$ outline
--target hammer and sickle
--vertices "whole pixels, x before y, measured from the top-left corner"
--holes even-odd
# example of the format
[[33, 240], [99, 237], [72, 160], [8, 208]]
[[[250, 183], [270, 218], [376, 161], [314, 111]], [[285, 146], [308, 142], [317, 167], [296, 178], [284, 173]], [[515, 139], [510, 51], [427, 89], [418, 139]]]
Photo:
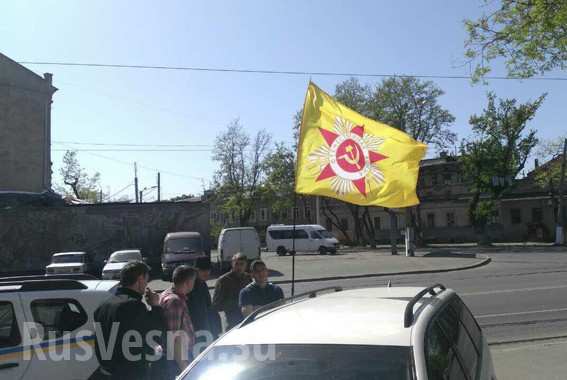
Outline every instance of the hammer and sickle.
[[[354, 147], [352, 146], [354, 145], [349, 145], [345, 148], [346, 153], [337, 158], [344, 160], [348, 163], [356, 166], [359, 171], [361, 168], [359, 163], [360, 153], [359, 149]], [[354, 149], [354, 154], [353, 152]]]

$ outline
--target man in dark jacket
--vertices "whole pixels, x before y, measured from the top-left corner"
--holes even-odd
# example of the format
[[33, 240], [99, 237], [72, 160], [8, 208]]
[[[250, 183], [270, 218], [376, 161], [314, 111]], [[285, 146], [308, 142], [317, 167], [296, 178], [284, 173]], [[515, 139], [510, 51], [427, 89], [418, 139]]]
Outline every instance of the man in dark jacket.
[[[149, 346], [147, 337], [150, 332], [159, 333], [163, 331], [163, 317], [159, 302], [159, 296], [147, 287], [149, 275], [149, 268], [144, 262], [130, 262], [122, 269], [121, 274], [120, 286], [117, 290], [115, 296], [105, 302], [97, 308], [94, 314], [95, 325], [97, 330], [97, 343], [95, 348], [97, 357], [101, 366], [97, 377], [103, 379], [145, 379], [148, 375], [150, 356], [155, 354], [157, 346]], [[146, 302], [151, 306], [151, 310], [141, 301], [145, 292]]]
[[215, 286], [215, 290], [213, 298], [213, 306], [216, 310], [225, 312], [227, 325], [227, 329], [230, 329], [242, 321], [243, 318], [239, 304], [239, 295], [241, 290], [250, 283], [251, 279], [249, 275], [245, 272], [247, 265], [247, 259], [245, 255], [238, 253], [232, 257], [232, 267], [231, 271], [220, 277], [217, 281]]
[[208, 288], [207, 281], [210, 277], [211, 267], [210, 259], [206, 258], [199, 258], [195, 265], [197, 272], [197, 277], [192, 291], [187, 298], [187, 303], [191, 319], [193, 324], [197, 339], [197, 345], [204, 346], [200, 348], [205, 348], [205, 344], [209, 344], [218, 337], [221, 329], [220, 322], [220, 318], [217, 311], [212, 308], [212, 302], [210, 293]]

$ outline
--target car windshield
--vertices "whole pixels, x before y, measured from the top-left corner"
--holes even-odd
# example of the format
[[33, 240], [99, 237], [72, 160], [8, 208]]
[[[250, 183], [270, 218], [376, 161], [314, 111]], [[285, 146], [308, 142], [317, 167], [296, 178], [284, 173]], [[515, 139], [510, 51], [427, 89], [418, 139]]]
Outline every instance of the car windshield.
[[141, 258], [139, 253], [137, 252], [124, 252], [126, 253], [113, 254], [108, 262], [113, 263], [127, 262], [133, 260], [140, 260]]
[[84, 261], [84, 255], [68, 254], [70, 255], [64, 255], [54, 256], [52, 259], [52, 263], [58, 264], [61, 263], [83, 263]]
[[193, 252], [202, 250], [201, 238], [195, 237], [197, 238], [186, 238], [172, 239], [167, 241], [167, 252], [176, 253]]
[[326, 230], [322, 229], [323, 230], [317, 230], [318, 233], [324, 238], [332, 238], [334, 237], [332, 233]]
[[272, 345], [217, 346], [208, 352], [182, 379], [187, 380], [268, 380], [325, 380], [329, 379], [338, 380], [408, 380], [413, 378], [411, 353], [409, 347], [387, 346], [333, 345], [294, 345], [282, 344]]

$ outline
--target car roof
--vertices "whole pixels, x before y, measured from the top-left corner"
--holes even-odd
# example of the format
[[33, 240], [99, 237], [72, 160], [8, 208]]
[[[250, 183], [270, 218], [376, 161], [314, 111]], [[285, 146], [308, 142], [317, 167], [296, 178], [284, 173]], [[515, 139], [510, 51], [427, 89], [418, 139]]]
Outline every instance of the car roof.
[[[312, 224], [305, 224], [303, 225], [295, 225], [296, 229], [299, 228], [309, 228], [322, 229], [326, 229], [320, 225]], [[269, 228], [267, 229], [286, 229], [293, 228], [293, 225], [271, 225], [267, 227]]]
[[53, 254], [53, 256], [73, 255], [85, 255], [88, 253], [81, 251], [74, 251], [70, 252], [61, 252]]
[[75, 280], [71, 278], [67, 279], [56, 276], [46, 276], [42, 278], [38, 276], [33, 279], [26, 279], [30, 277], [23, 276], [21, 281], [14, 277], [0, 281], [0, 292], [36, 291], [51, 291], [66, 290], [89, 291], [103, 291], [112, 292], [120, 284], [116, 281], [92, 279], [94, 280]]
[[111, 255], [119, 254], [136, 253], [140, 253], [142, 252], [138, 249], [128, 249], [124, 250], [114, 251]]
[[167, 239], [178, 238], [190, 238], [201, 237], [201, 236], [199, 232], [175, 232], [171, 233], [168, 233], [165, 238], [167, 241]]
[[221, 233], [224, 232], [228, 231], [245, 230], [257, 230], [253, 227], [232, 227], [230, 228], [226, 228], [221, 231]]
[[[266, 312], [250, 323], [234, 329], [221, 338], [216, 345], [267, 344], [346, 344], [365, 345], [410, 346], [412, 327], [404, 328], [404, 316], [406, 307], [413, 297], [426, 288], [419, 287], [382, 287], [349, 290], [320, 295], [313, 298], [303, 299]], [[429, 307], [433, 307], [438, 300], [432, 297], [424, 297], [419, 300], [414, 308], [414, 313], [420, 313]]]

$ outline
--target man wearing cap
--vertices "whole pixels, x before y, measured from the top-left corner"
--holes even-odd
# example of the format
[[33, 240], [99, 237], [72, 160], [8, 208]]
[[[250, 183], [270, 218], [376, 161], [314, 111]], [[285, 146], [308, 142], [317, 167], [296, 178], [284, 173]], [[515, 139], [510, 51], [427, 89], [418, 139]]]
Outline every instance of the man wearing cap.
[[[221, 328], [219, 315], [212, 307], [212, 302], [210, 293], [208, 288], [207, 281], [210, 277], [211, 265], [209, 258], [199, 258], [195, 265], [197, 272], [197, 277], [192, 291], [187, 298], [187, 304], [196, 334], [197, 343], [205, 342], [209, 344], [218, 337]], [[208, 337], [210, 341], [206, 342]]]

